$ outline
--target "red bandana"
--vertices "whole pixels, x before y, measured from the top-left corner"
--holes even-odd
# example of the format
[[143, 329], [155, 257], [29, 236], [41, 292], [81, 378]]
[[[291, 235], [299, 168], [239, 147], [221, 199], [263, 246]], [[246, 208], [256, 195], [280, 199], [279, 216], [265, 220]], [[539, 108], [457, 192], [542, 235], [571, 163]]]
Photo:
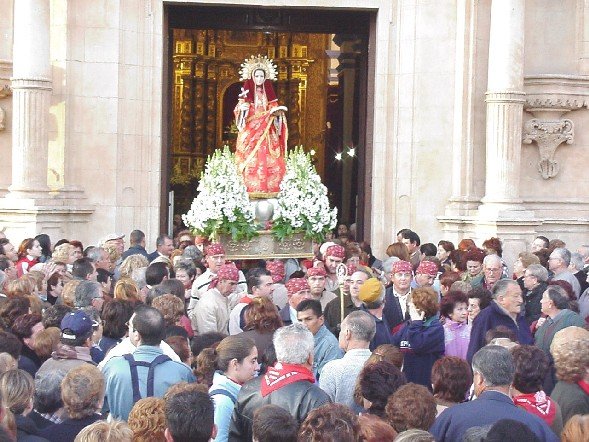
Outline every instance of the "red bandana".
[[326, 276], [326, 272], [324, 268], [322, 267], [312, 267], [307, 270], [307, 277], [318, 276]]
[[225, 251], [223, 245], [219, 243], [212, 243], [205, 247], [205, 255], [209, 256], [220, 255], [224, 255]]
[[579, 387], [585, 392], [585, 394], [589, 395], [589, 383], [585, 382], [584, 380], [580, 380], [578, 383]]
[[277, 260], [272, 261], [267, 261], [266, 265], [266, 269], [271, 273], [272, 277], [274, 283], [277, 283], [284, 279], [285, 275], [285, 266], [283, 261]]
[[314, 383], [315, 379], [312, 372], [306, 368], [300, 365], [288, 364], [277, 362], [274, 366], [269, 368], [267, 372], [264, 376], [261, 383], [261, 393], [263, 397], [287, 385], [300, 381], [306, 381]]
[[309, 290], [309, 286], [307, 280], [304, 278], [291, 278], [285, 285], [288, 295], [293, 295], [303, 290]]
[[345, 257], [345, 249], [341, 245], [335, 244], [336, 245], [329, 246], [326, 251], [325, 253], [325, 257], [329, 256], [333, 256], [337, 258], [344, 259]]
[[537, 416], [544, 420], [548, 425], [552, 425], [554, 419], [556, 414], [556, 406], [553, 400], [544, 393], [544, 391], [537, 391], [539, 392], [528, 394], [523, 394], [513, 397], [513, 400], [516, 405]]
[[220, 280], [224, 280], [239, 281], [239, 272], [234, 263], [229, 263], [227, 264], [223, 264], [219, 269], [216, 276], [209, 285], [209, 288], [215, 288]]

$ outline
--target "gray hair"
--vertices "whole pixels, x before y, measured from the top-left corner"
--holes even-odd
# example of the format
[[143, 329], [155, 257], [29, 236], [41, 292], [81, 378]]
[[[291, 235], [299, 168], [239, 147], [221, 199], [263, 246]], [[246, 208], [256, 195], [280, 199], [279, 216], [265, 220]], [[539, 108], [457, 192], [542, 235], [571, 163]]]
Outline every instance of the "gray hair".
[[87, 251], [86, 257], [92, 261], [92, 262], [96, 262], [100, 260], [102, 252], [103, 253], [108, 253], [104, 248], [100, 247], [93, 247]]
[[556, 309], [561, 310], [568, 309], [570, 305], [568, 296], [564, 288], [558, 285], [549, 285], [544, 293], [547, 293], [548, 298], [553, 302]]
[[572, 265], [575, 270], [579, 271], [583, 269], [584, 265], [584, 260], [583, 256], [579, 253], [573, 253], [572, 252], [571, 257], [570, 265]]
[[485, 267], [492, 262], [496, 262], [502, 265], [502, 261], [500, 257], [498, 255], [494, 254], [492, 254], [485, 256], [485, 258], [483, 260], [483, 266]]
[[314, 339], [312, 333], [302, 323], [295, 323], [288, 326], [282, 327], [274, 331], [273, 342], [275, 349], [277, 361], [292, 364], [304, 364], [309, 358], [309, 356], [314, 354]]
[[397, 256], [393, 256], [388, 258], [382, 263], [383, 271], [386, 273], [391, 273], [392, 271], [393, 266], [395, 262], [400, 261], [400, 258], [396, 257]]
[[473, 372], [477, 372], [482, 376], [486, 386], [490, 387], [495, 386], [507, 386], [512, 383], [515, 371], [515, 367], [512, 355], [508, 349], [504, 347], [496, 345], [487, 345], [474, 354], [472, 361], [472, 366]]
[[565, 248], [555, 248], [552, 253], [553, 253], [557, 254], [564, 263], [564, 264], [567, 268], [570, 264], [571, 260], [571, 254], [569, 250]]
[[341, 331], [349, 330], [353, 339], [365, 342], [369, 342], [374, 338], [376, 331], [376, 323], [374, 317], [365, 311], [355, 311], [346, 316], [341, 325]]
[[188, 245], [184, 250], [181, 257], [195, 261], [193, 260], [202, 260], [203, 256], [202, 252], [199, 250], [197, 246], [193, 245]]
[[497, 281], [493, 287], [491, 291], [493, 299], [495, 299], [495, 300], [500, 296], [505, 295], [508, 289], [511, 285], [515, 285], [519, 286], [519, 283], [517, 281], [509, 279], [502, 279], [498, 281]]
[[42, 414], [51, 414], [56, 412], [60, 408], [64, 406], [61, 397], [61, 383], [67, 373], [65, 370], [47, 370], [45, 371], [37, 372], [34, 382], [35, 386], [33, 398], [33, 406], [36, 411]]
[[548, 272], [546, 268], [540, 264], [530, 264], [526, 269], [527, 272], [531, 275], [535, 277], [541, 282], [546, 282], [548, 279]]
[[101, 285], [97, 282], [93, 281], [83, 280], [78, 285], [75, 290], [75, 295], [74, 306], [77, 308], [81, 308], [91, 306], [92, 300], [95, 298], [101, 297]]
[[137, 268], [133, 270], [131, 277], [133, 280], [137, 285], [140, 290], [146, 286], [146, 280], [145, 275], [147, 267], [140, 267], [142, 268]]

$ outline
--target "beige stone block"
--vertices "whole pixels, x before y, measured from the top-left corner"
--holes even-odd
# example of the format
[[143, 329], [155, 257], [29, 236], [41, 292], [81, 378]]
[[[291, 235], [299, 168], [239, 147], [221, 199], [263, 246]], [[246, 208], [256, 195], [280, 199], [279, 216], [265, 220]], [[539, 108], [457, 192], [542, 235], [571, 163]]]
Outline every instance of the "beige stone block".
[[120, 108], [120, 133], [127, 135], [139, 135], [141, 132], [141, 120], [136, 116], [141, 115], [143, 103], [139, 100], [120, 100], [119, 104]]
[[89, 28], [85, 30], [84, 37], [84, 60], [87, 62], [101, 62], [110, 63], [117, 62], [119, 59], [120, 48], [119, 47], [119, 31], [115, 29], [103, 28]]
[[93, 0], [89, 1], [68, 2], [71, 9], [70, 20], [83, 27], [108, 28], [119, 28], [119, 0]]
[[[121, 16], [120, 24], [121, 30], [137, 32], [142, 28], [142, 23], [145, 19], [145, 6], [143, 5], [143, 1], [133, 0], [120, 0], [120, 18]], [[161, 2], [157, 2], [157, 9], [161, 10]]]
[[141, 40], [145, 35], [134, 31], [128, 31], [126, 30], [121, 32], [121, 45], [122, 47], [121, 62], [126, 65], [138, 65], [140, 57], [141, 52], [139, 51], [142, 49]]
[[425, 38], [434, 41], [443, 40], [447, 38], [453, 38], [456, 27], [456, 7], [454, 2], [418, 2], [416, 6], [416, 38], [420, 39]]
[[121, 65], [120, 72], [120, 92], [121, 90], [120, 98], [136, 100], [140, 99], [142, 94], [142, 75], [143, 69], [139, 66]]
[[125, 169], [131, 171], [140, 170], [149, 165], [144, 163], [141, 156], [142, 151], [141, 148], [140, 136], [136, 135], [123, 135], [120, 137], [121, 143], [118, 150], [118, 159], [121, 164], [125, 164]]
[[68, 94], [76, 96], [83, 96], [85, 91], [84, 90], [83, 74], [84, 70], [84, 63], [81, 61], [69, 60], [66, 65], [66, 76], [65, 80], [67, 83], [67, 88]]
[[99, 117], [95, 122], [96, 126], [96, 130], [98, 134], [116, 134], [118, 130], [118, 98], [98, 98], [96, 102], [96, 112]]
[[68, 120], [69, 130], [73, 132], [80, 133], [88, 135], [96, 133], [96, 118], [98, 118], [97, 105], [98, 99], [94, 97], [89, 97], [71, 96], [68, 102], [68, 108], [66, 112]]
[[84, 63], [83, 68], [83, 77], [84, 95], [91, 97], [118, 97], [118, 65], [114, 63]]
[[81, 24], [69, 23], [67, 31], [67, 53], [68, 59], [74, 62], [83, 62], [85, 58], [85, 36], [86, 28]]

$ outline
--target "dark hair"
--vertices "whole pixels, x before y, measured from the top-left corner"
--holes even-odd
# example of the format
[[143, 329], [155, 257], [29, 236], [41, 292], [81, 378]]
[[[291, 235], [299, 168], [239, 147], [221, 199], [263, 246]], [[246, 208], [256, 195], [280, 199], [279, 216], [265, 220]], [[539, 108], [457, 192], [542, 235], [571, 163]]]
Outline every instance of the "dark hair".
[[0, 259], [0, 270], [4, 271], [10, 267], [11, 265], [11, 261], [5, 256], [3, 256], [4, 250], [2, 249], [0, 249]]
[[495, 327], [488, 330], [485, 335], [485, 341], [488, 345], [492, 340], [500, 338], [506, 338], [516, 343], [517, 338], [516, 334], [513, 330], [508, 327], [504, 325], [499, 325]]
[[253, 437], [258, 442], [273, 442], [277, 441], [286, 442], [296, 442], [299, 428], [299, 424], [288, 411], [281, 407], [273, 404], [268, 404], [259, 408], [254, 412], [253, 419]]
[[487, 290], [481, 286], [477, 286], [472, 289], [468, 294], [468, 298], [472, 300], [474, 298], [479, 299], [479, 307], [481, 310], [487, 307], [491, 304], [492, 298], [491, 292]]
[[343, 442], [355, 442], [359, 440], [360, 428], [357, 415], [348, 407], [342, 404], [334, 403], [328, 403], [310, 411], [301, 425], [299, 432], [299, 441], [321, 441], [330, 442], [334, 441]]
[[133, 313], [133, 306], [130, 301], [117, 299], [114, 299], [109, 302], [105, 303], [102, 310], [101, 316], [103, 320], [103, 334], [105, 337], [117, 340], [123, 338], [128, 330], [127, 324]]
[[185, 339], [189, 339], [189, 335], [187, 329], [179, 325], [171, 325], [173, 326], [168, 326], [165, 328], [164, 335], [164, 340], [166, 340], [171, 337], [181, 337]]
[[32, 248], [35, 240], [34, 238], [25, 238], [21, 243], [18, 248], [18, 257], [21, 258], [25, 257], [27, 255], [27, 251]]
[[172, 349], [175, 352], [182, 362], [186, 362], [189, 361], [191, 353], [190, 354], [190, 349], [187, 338], [176, 335], [171, 336], [167, 336], [164, 340]]
[[49, 258], [51, 257], [51, 244], [50, 237], [46, 234], [39, 234], [33, 239], [36, 239], [39, 243], [42, 249], [42, 255]]
[[69, 240], [64, 238], [59, 240], [54, 244], [54, 249], [59, 246], [63, 244], [69, 244]]
[[464, 261], [465, 263], [469, 261], [474, 261], [482, 263], [486, 255], [485, 251], [478, 248], [473, 248], [469, 250], [463, 255], [464, 257]]
[[425, 243], [420, 246], [420, 252], [426, 256], [433, 257], [435, 257], [437, 253], [437, 247], [432, 243]]
[[156, 248], [164, 244], [166, 239], [172, 240], [171, 239], [167, 234], [162, 234], [156, 238]]
[[[569, 308], [569, 296], [565, 289], [562, 285], [558, 284], [559, 285], [549, 283], [546, 289], [546, 292], [551, 301], [553, 302], [556, 309], [561, 310]], [[557, 280], [556, 282], [561, 282]]]
[[192, 339], [191, 346], [191, 350], [194, 357], [198, 356], [201, 352], [201, 351], [214, 345], [222, 341], [227, 335], [222, 333], [214, 332], [209, 332], [199, 335], [195, 335]]
[[449, 318], [457, 304], [463, 303], [468, 305], [468, 296], [464, 293], [460, 291], [454, 290], [450, 290], [442, 299], [440, 305], [440, 314], [441, 316]]
[[401, 234], [402, 238], [407, 239], [409, 239], [410, 243], [415, 243], [418, 247], [420, 244], [420, 238], [417, 233], [411, 230], [407, 229], [402, 229], [404, 230]]
[[431, 426], [436, 418], [437, 408], [436, 402], [433, 396], [425, 386], [409, 383], [399, 388], [394, 394], [389, 397], [387, 404], [385, 408], [389, 422], [398, 433], [410, 429], [421, 429], [427, 431]]
[[71, 245], [75, 248], [79, 248], [82, 253], [83, 253], [84, 248], [82, 242], [77, 240], [70, 240], [69, 243]]
[[266, 269], [257, 267], [250, 269], [247, 273], [246, 280], [247, 286], [249, 293], [253, 293], [253, 289], [254, 287], [258, 288], [262, 282], [261, 277], [264, 276], [272, 276], [270, 272]]
[[441, 240], [438, 242], [438, 246], [441, 246], [446, 252], [450, 252], [456, 249], [453, 243], [449, 241], [445, 240]]
[[72, 277], [80, 279], [86, 279], [87, 276], [93, 273], [94, 269], [93, 262], [88, 258], [80, 258], [73, 262], [72, 269]]
[[13, 326], [14, 321], [17, 317], [28, 313], [31, 305], [29, 299], [23, 296], [20, 296], [6, 299], [0, 306], [0, 326], [6, 330], [8, 330]]
[[142, 306], [136, 309], [132, 324], [134, 329], [138, 332], [141, 337], [142, 344], [156, 346], [160, 344], [163, 336], [165, 324], [163, 316], [161, 312], [154, 308], [146, 306]]
[[109, 279], [112, 279], [112, 273], [105, 269], [101, 268], [97, 268], [96, 270], [97, 274], [97, 282], [102, 283], [107, 283]]
[[55, 413], [59, 408], [63, 407], [63, 402], [61, 396], [61, 384], [67, 373], [65, 370], [59, 369], [57, 370], [47, 370], [37, 373], [34, 380], [35, 384], [35, 388], [33, 398], [33, 407], [38, 413], [45, 414]]
[[56, 304], [45, 309], [43, 313], [43, 317], [42, 321], [45, 328], [55, 327], [60, 328], [61, 322], [64, 317], [69, 313], [73, 311], [72, 308], [64, 304]]
[[18, 338], [22, 341], [23, 339], [32, 337], [32, 328], [37, 324], [42, 322], [42, 316], [39, 314], [26, 314], [20, 316], [16, 318], [11, 329], [12, 333]]
[[214, 404], [211, 398], [207, 393], [199, 391], [181, 391], [168, 398], [165, 405], [165, 414], [167, 423], [167, 427], [175, 442], [208, 442], [212, 435], [214, 424]]
[[466, 271], [466, 263], [465, 254], [467, 253], [461, 250], [457, 249], [450, 252], [449, 257], [450, 261], [452, 262], [459, 271]]
[[164, 278], [169, 276], [169, 270], [167, 264], [160, 262], [151, 263], [146, 269], [145, 274], [146, 285], [153, 286], [160, 284], [164, 279]]
[[184, 302], [185, 298], [185, 290], [183, 284], [180, 280], [173, 278], [164, 280], [158, 285], [158, 289], [162, 290], [164, 294], [171, 294], [179, 298]]
[[17, 362], [21, 354], [22, 344], [18, 338], [13, 334], [7, 331], [0, 330], [0, 353], [7, 353], [11, 355]]
[[500, 238], [492, 237], [483, 242], [482, 247], [487, 248], [494, 250], [496, 254], [500, 257], [502, 256], [502, 248], [501, 241], [498, 239]]
[[298, 313], [307, 310], [312, 310], [314, 315], [318, 317], [320, 317], [323, 315], [321, 303], [318, 301], [314, 299], [307, 299], [300, 302], [296, 309]]
[[440, 285], [442, 285], [446, 287], [451, 287], [451, 285], [455, 282], [460, 280], [461, 278], [459, 272], [447, 271], [440, 276]]
[[525, 424], [520, 421], [509, 419], [500, 419], [493, 424], [487, 433], [485, 438], [485, 442], [502, 442], [517, 441], [540, 442], [540, 440], [536, 434]]
[[434, 396], [439, 399], [455, 403], [459, 403], [465, 401], [467, 393], [472, 383], [472, 375], [470, 366], [465, 360], [458, 357], [450, 356], [444, 356], [436, 361], [432, 367], [431, 378]]
[[358, 380], [360, 387], [362, 397], [371, 402], [368, 412], [383, 418], [386, 416], [385, 409], [389, 396], [396, 392], [399, 388], [407, 383], [405, 375], [397, 367], [390, 363], [383, 361], [365, 365], [359, 375]]
[[226, 337], [214, 348], [208, 348], [201, 351], [197, 358], [197, 371], [200, 377], [206, 379], [211, 379], [215, 370], [219, 370], [222, 372], [226, 372], [231, 361], [235, 359], [241, 364], [245, 358], [249, 356], [252, 350], [255, 346], [255, 342], [252, 339], [239, 334]]
[[[4, 246], [9, 243], [10, 243], [10, 240], [7, 238], [0, 238], [0, 255], [5, 255], [5, 253]], [[2, 270], [4, 270], [3, 268]]]
[[143, 239], [145, 238], [145, 233], [140, 230], [133, 230], [130, 234], [129, 236], [129, 240], [131, 245], [135, 245], [140, 244]]
[[535, 346], [529, 345], [518, 345], [511, 349], [512, 354], [515, 366], [515, 372], [513, 381], [513, 385], [516, 389], [525, 394], [534, 393], [542, 390], [544, 379], [549, 368], [549, 360], [543, 350]]

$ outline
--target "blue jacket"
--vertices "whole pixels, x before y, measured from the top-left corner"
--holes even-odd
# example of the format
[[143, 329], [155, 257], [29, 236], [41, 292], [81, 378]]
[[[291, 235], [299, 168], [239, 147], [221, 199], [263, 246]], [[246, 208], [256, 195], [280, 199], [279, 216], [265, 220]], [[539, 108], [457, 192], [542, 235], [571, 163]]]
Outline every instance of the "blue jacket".
[[431, 370], [435, 361], [442, 357], [445, 351], [445, 345], [444, 330], [437, 317], [433, 316], [425, 321], [419, 320], [409, 321], [392, 337], [392, 344], [398, 346], [404, 354], [403, 372], [405, 373], [408, 382], [418, 383], [427, 387], [431, 390]]
[[515, 332], [518, 342], [523, 345], [529, 345], [533, 344], [533, 339], [528, 325], [523, 315], [518, 315], [516, 323], [494, 300], [489, 306], [484, 309], [477, 315], [472, 324], [471, 337], [467, 354], [467, 359], [470, 363], [474, 354], [486, 344], [485, 336], [488, 331], [500, 325], [506, 326]]
[[[123, 356], [115, 356], [107, 362], [103, 369], [106, 384], [105, 394], [112, 417], [127, 421], [129, 413], [134, 404], [133, 399], [133, 390], [130, 365]], [[195, 382], [196, 378], [189, 367], [181, 362], [167, 361], [154, 368], [154, 397], [162, 397], [169, 387], [180, 382]], [[137, 361], [143, 361], [150, 362], [163, 353], [159, 347], [140, 345], [133, 354], [133, 358]], [[137, 367], [140, 393], [142, 397], [146, 397], [147, 391], [147, 381], [148, 367]]]
[[233, 411], [235, 407], [235, 403], [232, 398], [236, 400], [241, 386], [228, 378], [221, 371], [216, 371], [213, 378], [213, 383], [208, 392], [211, 393], [221, 390], [226, 392], [229, 395], [219, 394], [211, 394], [214, 404], [214, 421], [218, 431], [214, 442], [225, 442], [228, 440], [229, 428]]
[[344, 354], [342, 350], [340, 349], [338, 341], [333, 334], [329, 331], [325, 325], [322, 325], [318, 331], [314, 336], [314, 354], [313, 373], [316, 379], [318, 380], [324, 365], [329, 361], [342, 358]]
[[360, 309], [370, 314], [374, 318], [376, 325], [375, 337], [371, 340], [369, 348], [372, 352], [379, 346], [383, 344], [392, 344], [392, 333], [385, 316], [384, 315], [384, 310], [383, 313], [382, 318], [378, 318], [374, 315], [363, 305], [360, 308]]
[[512, 401], [507, 395], [494, 391], [485, 391], [475, 400], [455, 405], [444, 410], [436, 419], [430, 430], [437, 442], [450, 442], [461, 441], [465, 432], [471, 427], [491, 425], [502, 419], [511, 419], [521, 422], [530, 428], [542, 441], [551, 442], [558, 442], [559, 439], [542, 419], [514, 405]]

